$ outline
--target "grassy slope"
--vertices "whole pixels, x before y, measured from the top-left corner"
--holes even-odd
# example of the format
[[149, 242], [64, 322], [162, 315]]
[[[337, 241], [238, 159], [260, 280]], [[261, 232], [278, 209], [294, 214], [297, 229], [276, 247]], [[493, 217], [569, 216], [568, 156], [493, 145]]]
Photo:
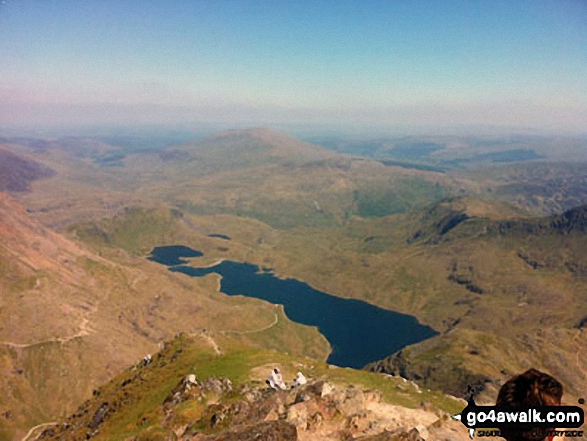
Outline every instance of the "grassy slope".
[[[461, 404], [437, 392], [423, 391], [419, 393], [415, 388], [399, 379], [350, 369], [333, 369], [323, 363], [289, 356], [280, 352], [256, 349], [215, 334], [191, 338], [181, 336], [171, 341], [161, 353], [155, 356], [152, 365], [128, 369], [98, 389], [99, 396], [86, 404], [80, 418], [73, 421], [82, 422], [79, 436], [83, 438], [85, 427], [102, 403], [117, 403], [118, 409], [100, 428], [97, 440], [122, 440], [145, 432], [154, 433], [159, 430], [164, 433], [163, 423], [166, 418], [162, 408], [162, 403], [173, 388], [188, 374], [193, 373], [202, 380], [211, 376], [228, 378], [232, 381], [234, 390], [245, 384], [262, 384], [264, 377], [271, 366], [280, 366], [285, 378], [294, 377], [297, 371], [302, 370], [309, 379], [323, 378], [342, 386], [353, 385], [382, 391], [384, 402], [412, 408], [418, 407], [422, 402], [428, 402], [437, 408], [449, 412], [455, 412], [461, 409]], [[200, 417], [205, 406], [204, 402], [186, 402], [174, 416], [174, 423], [193, 421]], [[223, 353], [215, 354], [209, 343], [210, 337], [217, 340]], [[237, 395], [231, 399], [240, 399]], [[76, 436], [74, 431], [69, 436]], [[123, 383], [129, 384], [121, 387]]]

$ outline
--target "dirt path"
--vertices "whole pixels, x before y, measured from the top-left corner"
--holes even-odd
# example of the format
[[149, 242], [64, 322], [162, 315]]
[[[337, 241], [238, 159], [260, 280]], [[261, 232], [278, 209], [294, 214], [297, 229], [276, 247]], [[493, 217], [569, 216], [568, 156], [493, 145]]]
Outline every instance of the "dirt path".
[[21, 441], [27, 441], [30, 437], [37, 429], [47, 426], [52, 426], [58, 424], [57, 422], [50, 422], [48, 423], [43, 423], [36, 426], [35, 426], [29, 430], [27, 434], [23, 437]]
[[147, 279], [141, 272], [137, 277], [134, 278], [130, 285], [131, 289], [136, 290], [136, 285], [140, 282]]
[[274, 320], [268, 325], [258, 329], [247, 331], [219, 331], [225, 334], [230, 334], [243, 335], [255, 333], [264, 331], [269, 329], [273, 327], [278, 323], [279, 319], [278, 314], [274, 314]]
[[30, 343], [17, 343], [6, 341], [0, 341], [0, 345], [2, 345], [14, 348], [26, 348], [42, 344], [59, 342], [60, 343], [66, 343], [74, 339], [86, 336], [90, 334], [93, 330], [89, 325], [89, 319], [84, 317], [79, 327], [80, 329], [77, 333], [67, 337], [61, 337]]
[[[192, 337], [197, 337], [202, 339], [206, 341], [212, 348], [217, 355], [225, 354], [220, 347], [214, 339], [211, 334], [208, 330], [198, 330], [187, 334]], [[269, 324], [261, 328], [248, 331], [232, 331], [226, 330], [222, 331], [216, 331], [216, 332], [224, 335], [229, 334], [243, 335], [255, 333], [264, 331], [269, 329], [275, 326], [279, 321], [279, 317], [276, 312], [274, 315], [274, 320]], [[159, 346], [160, 350], [163, 346], [163, 343], [160, 341]], [[281, 305], [276, 305], [277, 308]]]
[[207, 330], [200, 330], [202, 331], [198, 331], [189, 333], [187, 334], [192, 337], [197, 337], [201, 338], [207, 342], [212, 348], [217, 355], [222, 355], [223, 353], [222, 349], [219, 346]]

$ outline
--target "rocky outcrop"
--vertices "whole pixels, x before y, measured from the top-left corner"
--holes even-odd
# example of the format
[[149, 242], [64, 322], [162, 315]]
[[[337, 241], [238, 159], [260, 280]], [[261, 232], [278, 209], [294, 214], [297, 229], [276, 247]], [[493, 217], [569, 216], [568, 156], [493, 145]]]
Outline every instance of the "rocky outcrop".
[[220, 401], [207, 406], [199, 419], [184, 427], [174, 427], [173, 408], [168, 409], [168, 426], [177, 436], [177, 441], [288, 440], [312, 441], [316, 440], [373, 441], [421, 441], [436, 439], [430, 434], [439, 428], [451, 423], [449, 416], [422, 409], [412, 410], [389, 405], [381, 402], [381, 392], [374, 390], [366, 390], [355, 387], [338, 388], [327, 381], [316, 381], [300, 388], [278, 391], [259, 386], [245, 386], [239, 390], [227, 393], [234, 398], [226, 402], [219, 396]]
[[[156, 423], [145, 420], [145, 429], [127, 440], [132, 441], [156, 440], [195, 441], [384, 441], [466, 441], [466, 431], [444, 413], [426, 405], [419, 409], [410, 409], [382, 402], [382, 394], [376, 390], [368, 390], [353, 386], [341, 387], [324, 380], [313, 381], [302, 387], [276, 391], [261, 384], [246, 384], [235, 388], [227, 378], [210, 377], [200, 381], [193, 373], [185, 377], [171, 390], [161, 404], [161, 411], [165, 416], [163, 422]], [[89, 411], [90, 407], [87, 402], [72, 416], [59, 425], [46, 429], [39, 438], [45, 440], [85, 440], [99, 437], [107, 428], [108, 421], [119, 412], [127, 412], [123, 400], [104, 401], [93, 411]], [[141, 382], [140, 371], [129, 383], [120, 385], [121, 392], [133, 382]], [[196, 415], [188, 419], [185, 415]]]
[[[308, 383], [302, 386], [276, 390], [267, 386], [263, 380], [267, 365], [257, 366], [239, 381], [235, 376], [233, 382], [221, 376], [200, 377], [193, 372], [210, 370], [194, 364], [191, 344], [180, 336], [154, 356], [148, 365], [143, 359], [115, 379], [94, 391], [93, 396], [78, 408], [74, 414], [46, 429], [38, 439], [77, 441], [96, 439], [124, 439], [128, 441], [228, 441], [232, 440], [335, 441], [373, 440], [408, 441], [465, 441], [468, 434], [461, 424], [451, 420], [450, 416], [422, 398], [419, 407], [409, 408], [384, 402], [383, 398], [395, 397], [400, 403], [405, 397], [411, 405], [418, 406], [413, 396], [423, 392], [414, 384], [367, 374], [381, 389], [372, 389], [347, 383], [342, 384], [330, 377], [330, 368], [318, 378], [308, 377]], [[209, 357], [223, 357], [210, 352]]]
[[418, 230], [407, 240], [408, 244], [421, 241], [426, 244], [437, 244], [444, 240], [448, 240], [446, 236], [464, 222], [471, 219], [464, 211], [454, 209], [446, 202], [434, 206], [423, 214], [420, 223]]
[[284, 421], [269, 421], [249, 426], [239, 431], [231, 431], [215, 436], [193, 437], [194, 441], [200, 440], [204, 441], [257, 441], [261, 440], [272, 441], [293, 441], [298, 440], [297, 431], [294, 425]]
[[513, 235], [517, 234], [528, 235], [561, 234], [559, 235], [580, 234], [584, 234], [587, 230], [587, 206], [581, 206], [569, 210], [561, 214], [555, 215], [540, 219], [522, 220], [512, 220], [497, 222], [488, 226], [488, 233], [503, 235]]
[[444, 366], [440, 359], [436, 363], [423, 365], [414, 361], [411, 356], [403, 350], [397, 352], [381, 360], [368, 364], [364, 369], [374, 372], [387, 374], [404, 378], [410, 380], [418, 381], [424, 387], [436, 389], [442, 387], [444, 392], [460, 398], [469, 397], [471, 393], [475, 396], [483, 391], [488, 383], [492, 382], [491, 378], [487, 378], [468, 371], [465, 367], [458, 368], [451, 365]]

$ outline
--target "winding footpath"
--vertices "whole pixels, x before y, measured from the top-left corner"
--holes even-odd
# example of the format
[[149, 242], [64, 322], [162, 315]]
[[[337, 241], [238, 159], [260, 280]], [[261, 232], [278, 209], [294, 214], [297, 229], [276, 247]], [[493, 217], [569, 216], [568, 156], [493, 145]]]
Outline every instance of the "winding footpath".
[[258, 329], [246, 331], [220, 331], [221, 333], [226, 334], [230, 334], [243, 335], [261, 332], [269, 329], [273, 327], [278, 323], [279, 319], [277, 314], [274, 314], [274, 318], [273, 322], [268, 325]]
[[0, 345], [2, 345], [14, 348], [26, 348], [47, 343], [53, 343], [58, 342], [62, 344], [68, 342], [77, 338], [80, 338], [88, 335], [93, 331], [89, 325], [89, 319], [83, 318], [81, 323], [79, 327], [80, 329], [77, 333], [67, 337], [61, 337], [30, 343], [16, 343], [8, 341], [0, 341]]
[[52, 426], [58, 424], [57, 422], [50, 422], [48, 423], [43, 423], [35, 426], [29, 430], [27, 434], [23, 437], [21, 441], [28, 441], [28, 440], [35, 431], [40, 428], [47, 426]]

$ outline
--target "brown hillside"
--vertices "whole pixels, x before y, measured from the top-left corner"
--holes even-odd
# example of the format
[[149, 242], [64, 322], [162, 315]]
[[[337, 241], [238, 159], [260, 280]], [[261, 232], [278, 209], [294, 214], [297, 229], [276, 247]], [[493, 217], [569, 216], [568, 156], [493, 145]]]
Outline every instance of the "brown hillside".
[[25, 159], [7, 150], [0, 147], [0, 191], [19, 192], [30, 190], [30, 183], [35, 180], [52, 176], [56, 173], [51, 169], [31, 160]]
[[[197, 281], [169, 272], [164, 268], [141, 257], [131, 258], [121, 251], [93, 251], [43, 226], [21, 205], [4, 194], [0, 194], [0, 373], [0, 416], [0, 439], [20, 439], [30, 427], [53, 421], [70, 412], [80, 403], [92, 396], [93, 389], [148, 353], [156, 352], [159, 342], [181, 331], [198, 332], [203, 328], [234, 333], [245, 341], [256, 340], [271, 347], [289, 346], [293, 353], [319, 353], [321, 358], [326, 356], [328, 347], [316, 330], [292, 324], [278, 308], [248, 299], [232, 299], [217, 293], [218, 281], [213, 276]], [[184, 233], [183, 239], [189, 244], [198, 233]]]

